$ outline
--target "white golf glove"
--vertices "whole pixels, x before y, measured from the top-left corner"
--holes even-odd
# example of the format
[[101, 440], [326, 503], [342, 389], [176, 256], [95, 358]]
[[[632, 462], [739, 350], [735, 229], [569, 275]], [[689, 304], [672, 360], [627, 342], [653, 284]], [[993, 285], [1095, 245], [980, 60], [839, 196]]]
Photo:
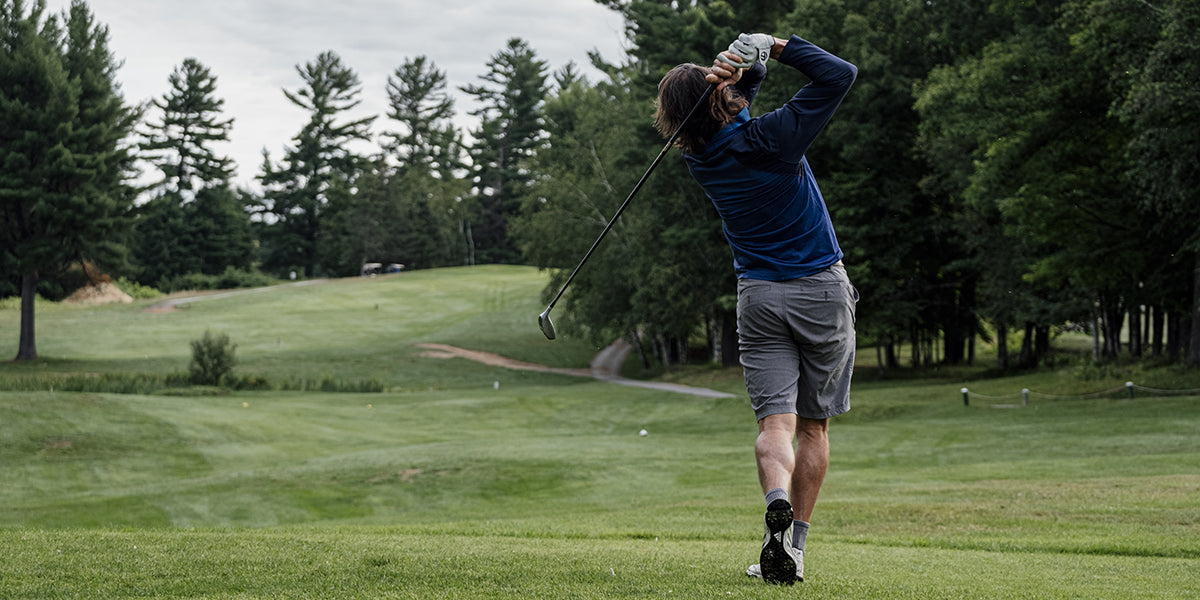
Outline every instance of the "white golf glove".
[[[769, 34], [753, 34], [743, 33], [729, 46], [728, 51], [738, 56], [744, 64], [735, 66], [743, 68], [748, 68], [756, 63], [765, 64], [770, 57], [770, 53], [775, 43], [775, 37]], [[730, 61], [724, 61], [731, 65]]]

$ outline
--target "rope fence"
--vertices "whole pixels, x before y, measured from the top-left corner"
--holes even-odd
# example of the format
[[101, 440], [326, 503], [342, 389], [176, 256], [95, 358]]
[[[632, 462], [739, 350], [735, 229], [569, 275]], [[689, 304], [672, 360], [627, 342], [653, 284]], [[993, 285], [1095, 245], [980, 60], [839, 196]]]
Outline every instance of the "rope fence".
[[1132, 382], [1126, 382], [1124, 386], [1105, 390], [1073, 395], [1057, 395], [1022, 389], [1020, 393], [1016, 393], [998, 396], [984, 394], [971, 391], [966, 387], [961, 388], [962, 399], [964, 406], [970, 406], [972, 398], [977, 398], [991, 401], [1020, 400], [1020, 404], [1007, 404], [993, 403], [984, 405], [1000, 408], [1013, 408], [1028, 405], [1030, 398], [1053, 400], [1082, 400], [1109, 397], [1122, 393], [1129, 399], [1134, 399], [1137, 392], [1141, 392], [1145, 395], [1158, 397], [1167, 396], [1189, 396], [1200, 395], [1200, 389], [1162, 389], [1138, 385]]

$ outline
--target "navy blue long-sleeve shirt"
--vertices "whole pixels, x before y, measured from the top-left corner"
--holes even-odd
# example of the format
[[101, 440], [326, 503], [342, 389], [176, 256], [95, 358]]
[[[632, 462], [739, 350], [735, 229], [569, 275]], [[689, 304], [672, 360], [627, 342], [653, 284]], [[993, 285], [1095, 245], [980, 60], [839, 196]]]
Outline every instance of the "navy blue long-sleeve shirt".
[[[812, 80], [782, 107], [753, 119], [746, 108], [712, 138], [699, 155], [684, 155], [692, 175], [703, 187], [723, 221], [726, 238], [732, 250], [737, 278], [782, 281], [814, 275], [843, 258], [823, 197], [804, 154], [829, 121], [856, 78], [857, 67], [794, 35], [778, 56], [778, 61], [797, 69]], [[735, 87], [751, 102], [767, 73], [761, 63], [746, 71]]]

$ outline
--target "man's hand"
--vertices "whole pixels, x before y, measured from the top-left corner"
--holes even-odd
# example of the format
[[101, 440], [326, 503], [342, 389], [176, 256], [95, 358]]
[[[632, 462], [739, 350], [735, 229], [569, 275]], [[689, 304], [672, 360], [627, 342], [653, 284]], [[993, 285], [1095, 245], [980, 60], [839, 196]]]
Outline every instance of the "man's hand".
[[742, 33], [729, 47], [728, 51], [738, 56], [747, 67], [756, 63], [765, 64], [770, 57], [777, 41], [774, 36], [767, 34], [754, 34]]
[[744, 70], [756, 63], [744, 63], [739, 55], [727, 51], [721, 53], [714, 61], [710, 73], [705, 78], [708, 83], [718, 83], [718, 91], [739, 81]]

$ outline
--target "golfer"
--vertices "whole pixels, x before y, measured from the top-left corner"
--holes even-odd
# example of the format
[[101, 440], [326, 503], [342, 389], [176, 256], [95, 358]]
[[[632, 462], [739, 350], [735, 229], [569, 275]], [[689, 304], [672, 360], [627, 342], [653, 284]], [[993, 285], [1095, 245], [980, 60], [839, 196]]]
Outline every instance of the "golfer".
[[[803, 580], [803, 560], [809, 524], [829, 460], [828, 419], [849, 410], [849, 392], [855, 348], [855, 306], [859, 295], [848, 279], [828, 211], [804, 153], [827, 124], [857, 76], [857, 67], [796, 36], [786, 40], [765, 34], [743, 34], [708, 67], [685, 63], [669, 71], [659, 85], [655, 126], [665, 136], [676, 129], [710, 84], [718, 84], [707, 109], [701, 108], [676, 139], [691, 172], [716, 207], [732, 252], [738, 284], [737, 311], [740, 359], [759, 430], [755, 446], [758, 474], [766, 500], [765, 533], [759, 563], [748, 568], [746, 574], [774, 583], [789, 584]], [[768, 57], [797, 70], [811, 80], [782, 107], [753, 118], [748, 109], [765, 77]]]

